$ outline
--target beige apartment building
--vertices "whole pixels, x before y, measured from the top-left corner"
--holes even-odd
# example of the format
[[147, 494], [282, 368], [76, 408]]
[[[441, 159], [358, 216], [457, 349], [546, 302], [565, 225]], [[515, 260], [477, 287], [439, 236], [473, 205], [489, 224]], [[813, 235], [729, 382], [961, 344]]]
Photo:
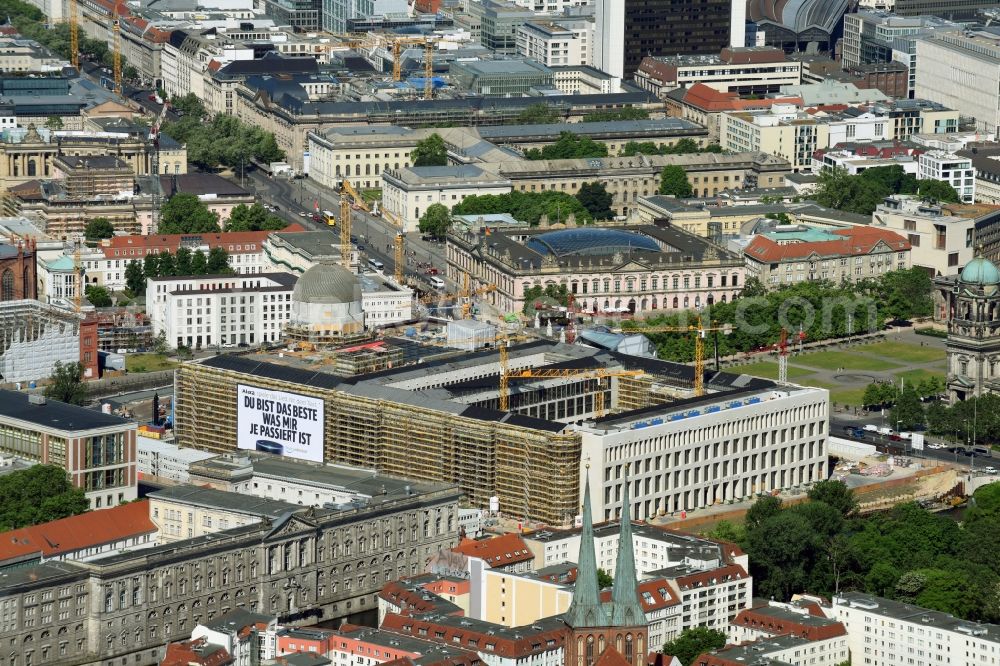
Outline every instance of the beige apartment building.
[[643, 59], [635, 76], [636, 85], [663, 98], [671, 90], [688, 87], [700, 83], [723, 92], [734, 92], [742, 94], [758, 94], [778, 92], [782, 86], [802, 84], [802, 62], [788, 60], [782, 49], [768, 46], [739, 47], [727, 47], [718, 55], [649, 56]]
[[183, 485], [166, 488], [149, 494], [149, 515], [159, 532], [158, 542], [164, 544], [214, 533], [236, 527], [280, 519], [283, 515], [302, 511], [302, 506], [277, 500], [267, 499], [246, 494], [237, 494], [206, 487], [191, 485]]

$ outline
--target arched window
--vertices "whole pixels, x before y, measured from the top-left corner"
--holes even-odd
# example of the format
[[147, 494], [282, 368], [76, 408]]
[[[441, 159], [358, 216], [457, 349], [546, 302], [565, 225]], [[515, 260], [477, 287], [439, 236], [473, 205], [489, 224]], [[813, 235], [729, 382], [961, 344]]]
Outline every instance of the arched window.
[[586, 657], [585, 661], [587, 666], [591, 666], [594, 662], [594, 638], [591, 634], [587, 638], [586, 653]]
[[0, 301], [9, 301], [14, 300], [14, 277], [13, 273], [10, 269], [6, 269], [0, 279]]
[[630, 663], [632, 663], [634, 659], [633, 638], [631, 634], [627, 634], [625, 641], [625, 651], [624, 656], [626, 660]]

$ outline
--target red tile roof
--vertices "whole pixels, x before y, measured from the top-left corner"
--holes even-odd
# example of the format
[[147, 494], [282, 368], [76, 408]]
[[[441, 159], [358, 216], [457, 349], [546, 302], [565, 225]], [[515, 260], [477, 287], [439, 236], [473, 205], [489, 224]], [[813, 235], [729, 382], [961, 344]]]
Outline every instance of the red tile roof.
[[125, 539], [155, 533], [157, 528], [149, 518], [148, 499], [108, 509], [95, 511], [38, 525], [0, 533], [0, 562], [39, 555], [46, 558], [53, 558], [65, 553], [112, 543]]
[[911, 249], [909, 241], [901, 235], [889, 230], [870, 227], [854, 227], [847, 229], [839, 229], [831, 233], [842, 238], [835, 240], [808, 242], [789, 242], [781, 244], [762, 235], [757, 235], [745, 249], [744, 254], [751, 259], [765, 263], [775, 263], [788, 260], [803, 259], [815, 255], [819, 258], [866, 255], [872, 252], [878, 245], [883, 244], [893, 251], [907, 251]]
[[684, 103], [708, 112], [738, 111], [744, 110], [768, 108], [777, 103], [788, 103], [800, 105], [804, 102], [798, 97], [769, 98], [761, 99], [741, 99], [736, 92], [722, 92], [702, 83], [696, 83], [689, 88], [683, 98]]
[[[642, 581], [637, 587], [637, 597], [646, 613], [676, 605], [681, 603], [669, 586], [666, 579], [660, 578]], [[610, 588], [601, 591], [600, 597], [603, 602], [611, 602], [612, 592]]]
[[556, 649], [564, 645], [565, 629], [534, 630], [529, 626], [517, 628], [516, 638], [498, 634], [490, 634], [478, 631], [469, 626], [456, 626], [433, 621], [434, 616], [416, 617], [387, 613], [379, 628], [389, 631], [449, 645], [467, 645], [469, 639], [479, 640], [478, 651], [494, 654], [509, 659], [520, 659]]
[[[249, 232], [231, 232], [192, 234], [168, 234], [115, 236], [102, 242], [100, 248], [107, 258], [140, 258], [146, 255], [163, 251], [176, 252], [183, 240], [191, 241], [194, 236], [200, 238], [200, 244], [205, 244], [210, 248], [221, 247], [231, 254], [256, 253], [261, 251], [261, 245], [272, 231], [251, 231]], [[280, 232], [298, 232], [305, 231], [304, 227], [297, 223], [291, 223]], [[254, 249], [249, 249], [248, 245], [254, 245]]]
[[696, 588], [700, 588], [718, 584], [730, 581], [749, 578], [749, 576], [742, 566], [738, 565], [728, 565], [719, 568], [677, 577], [675, 580], [676, 584], [681, 591]]
[[168, 644], [164, 659], [160, 662], [160, 666], [189, 666], [193, 665], [206, 666], [225, 666], [233, 663], [233, 659], [224, 647], [208, 644], [205, 638]]
[[770, 613], [771, 606], [761, 606], [741, 611], [733, 620], [732, 624], [777, 636], [782, 635], [793, 635], [811, 641], [824, 640], [846, 635], [846, 629], [842, 623], [831, 620], [824, 622], [812, 615], [802, 616], [807, 622], [796, 621], [796, 619], [787, 617], [787, 610], [780, 613]]
[[492, 568], [497, 568], [526, 561], [532, 560], [534, 556], [520, 535], [515, 533], [508, 533], [503, 535], [481, 540], [464, 539], [452, 550], [470, 557], [476, 557], [482, 559]]

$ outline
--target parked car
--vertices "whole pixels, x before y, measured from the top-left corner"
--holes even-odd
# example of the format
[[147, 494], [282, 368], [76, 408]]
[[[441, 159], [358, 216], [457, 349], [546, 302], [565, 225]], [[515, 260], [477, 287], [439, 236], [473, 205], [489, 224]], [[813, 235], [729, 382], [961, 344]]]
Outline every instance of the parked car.
[[887, 427], [878, 427], [878, 433], [882, 435], [889, 436], [894, 435], [895, 431], [891, 428]]
[[987, 474], [997, 474], [998, 472], [996, 468], [992, 466], [986, 466], [981, 469], [981, 472]]
[[437, 268], [431, 267], [426, 270], [426, 274], [429, 275], [434, 276], [438, 275], [439, 272]]
[[862, 438], [865, 436], [865, 430], [862, 428], [854, 426], [845, 426], [844, 429], [845, 434], [851, 437]]
[[863, 426], [863, 430], [869, 432], [874, 432], [878, 434], [879, 430], [878, 426], [871, 424], [867, 424]]
[[889, 436], [889, 440], [892, 441], [903, 441], [903, 437], [897, 434], [890, 434]]

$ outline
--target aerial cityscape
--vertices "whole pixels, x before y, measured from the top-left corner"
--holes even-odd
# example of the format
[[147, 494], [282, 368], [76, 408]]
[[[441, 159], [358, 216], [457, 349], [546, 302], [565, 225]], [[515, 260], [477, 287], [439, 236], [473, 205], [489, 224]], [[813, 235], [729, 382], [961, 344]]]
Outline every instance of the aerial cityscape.
[[1000, 3], [981, 0], [0, 0], [0, 666], [1000, 666]]

